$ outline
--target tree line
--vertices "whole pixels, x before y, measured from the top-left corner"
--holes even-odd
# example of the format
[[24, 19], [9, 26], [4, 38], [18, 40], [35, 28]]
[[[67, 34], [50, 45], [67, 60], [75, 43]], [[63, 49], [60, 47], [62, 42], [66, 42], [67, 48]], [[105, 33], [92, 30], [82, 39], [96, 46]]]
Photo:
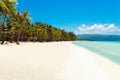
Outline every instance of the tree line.
[[33, 24], [33, 23], [30, 22], [31, 18], [29, 18], [28, 13], [29, 13], [26, 9], [22, 14], [18, 9], [17, 11], [16, 6], [17, 2], [14, 0], [0, 0], [0, 40], [2, 45], [5, 42], [3, 41], [15, 42], [16, 42], [18, 45], [20, 41], [30, 41], [34, 42], [38, 41], [40, 42], [47, 41], [45, 42], [52, 41], [66, 41], [77, 40], [77, 39], [76, 35], [72, 32], [68, 32], [62, 29], [59, 29], [51, 25], [46, 24], [41, 22], [37, 22]]

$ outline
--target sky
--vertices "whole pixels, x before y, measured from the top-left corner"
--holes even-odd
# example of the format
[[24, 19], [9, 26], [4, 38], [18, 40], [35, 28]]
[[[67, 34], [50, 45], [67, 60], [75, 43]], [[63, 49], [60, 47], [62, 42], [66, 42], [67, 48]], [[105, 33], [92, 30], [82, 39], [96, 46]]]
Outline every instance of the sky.
[[18, 4], [17, 9], [19, 9], [21, 11], [27, 10], [31, 13], [28, 15], [34, 19], [33, 23], [34, 22], [42, 22], [50, 24], [56, 27], [64, 29], [68, 31], [73, 31], [77, 34], [118, 34], [116, 35], [120, 34], [120, 0], [27, 0], [29, 1], [22, 0], [18, 0]]

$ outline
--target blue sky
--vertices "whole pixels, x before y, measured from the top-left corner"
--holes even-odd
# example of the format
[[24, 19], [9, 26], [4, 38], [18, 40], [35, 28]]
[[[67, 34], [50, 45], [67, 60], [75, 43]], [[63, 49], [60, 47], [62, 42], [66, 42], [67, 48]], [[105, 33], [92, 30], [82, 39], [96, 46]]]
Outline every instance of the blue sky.
[[[30, 12], [30, 16], [34, 19], [34, 22], [38, 22], [38, 21], [47, 23], [55, 26], [60, 28], [64, 28], [69, 31], [73, 30], [77, 30], [81, 25], [81, 28], [83, 24], [87, 25], [89, 27], [93, 26], [94, 24], [101, 25], [109, 24], [109, 25], [114, 24], [115, 27], [119, 27], [120, 25], [120, 0], [31, 0], [27, 1], [23, 0], [18, 0], [19, 5], [18, 6], [17, 8], [22, 11], [24, 10], [28, 10]], [[104, 27], [106, 27], [105, 25]], [[108, 27], [110, 26], [106, 26]]]

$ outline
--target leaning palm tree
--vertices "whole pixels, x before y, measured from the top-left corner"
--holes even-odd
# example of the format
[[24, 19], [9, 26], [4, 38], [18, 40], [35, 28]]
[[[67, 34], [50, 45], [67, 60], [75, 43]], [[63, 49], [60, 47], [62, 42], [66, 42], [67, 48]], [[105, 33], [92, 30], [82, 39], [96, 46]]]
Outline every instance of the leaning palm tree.
[[25, 10], [23, 14], [21, 14], [18, 10], [17, 16], [19, 19], [19, 21], [18, 21], [20, 25], [19, 26], [20, 28], [17, 39], [17, 44], [19, 44], [19, 42], [22, 32], [26, 26], [26, 22], [27, 24], [30, 19], [28, 16], [28, 11]]
[[9, 10], [9, 9], [3, 0], [0, 0], [0, 16], [1, 20], [0, 18], [1, 22], [1, 25], [0, 25], [2, 28], [4, 26], [1, 26], [3, 24], [5, 23], [5, 18], [10, 11]]
[[1, 20], [3, 21], [1, 21], [4, 25], [8, 17], [9, 18], [10, 18], [12, 14], [13, 15], [14, 14], [16, 9], [15, 8], [14, 4], [16, 4], [16, 2], [15, 1], [7, 0], [0, 0], [0, 10]]
[[2, 40], [1, 44], [3, 44], [5, 39], [4, 27], [6, 15], [9, 13], [9, 9], [8, 8], [4, 2], [3, 0], [0, 0], [0, 19], [1, 17], [0, 21], [1, 19], [0, 23], [1, 31], [0, 30]]
[[[5, 29], [7, 28], [3, 27], [7, 25], [6, 24], [7, 19], [11, 17], [11, 14], [12, 16], [15, 11], [15, 6], [13, 5], [17, 2], [10, 0], [0, 0], [0, 18], [1, 22], [0, 20], [1, 24], [0, 22], [1, 31], [0, 32], [4, 34], [5, 34], [4, 28]], [[2, 39], [2, 43], [0, 44], [3, 44], [5, 39]]]

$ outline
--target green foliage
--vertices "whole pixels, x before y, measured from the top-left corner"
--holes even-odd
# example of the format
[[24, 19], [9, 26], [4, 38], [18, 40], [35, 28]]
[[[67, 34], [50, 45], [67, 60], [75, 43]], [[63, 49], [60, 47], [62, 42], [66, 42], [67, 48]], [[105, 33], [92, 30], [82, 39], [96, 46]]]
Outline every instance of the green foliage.
[[64, 30], [59, 29], [51, 25], [45, 24], [46, 23], [37, 22], [33, 24], [30, 23], [31, 18], [27, 15], [30, 13], [26, 10], [22, 13], [19, 12], [21, 11], [16, 10], [16, 6], [14, 6], [18, 3], [14, 0], [13, 1], [9, 0], [0, 0], [0, 41], [4, 41], [17, 42], [15, 43], [19, 44], [19, 41], [32, 41], [36, 42], [34, 41], [42, 42], [47, 41], [45, 42], [52, 41], [66, 41], [77, 40], [77, 39], [74, 33], [72, 32], [67, 32]]

